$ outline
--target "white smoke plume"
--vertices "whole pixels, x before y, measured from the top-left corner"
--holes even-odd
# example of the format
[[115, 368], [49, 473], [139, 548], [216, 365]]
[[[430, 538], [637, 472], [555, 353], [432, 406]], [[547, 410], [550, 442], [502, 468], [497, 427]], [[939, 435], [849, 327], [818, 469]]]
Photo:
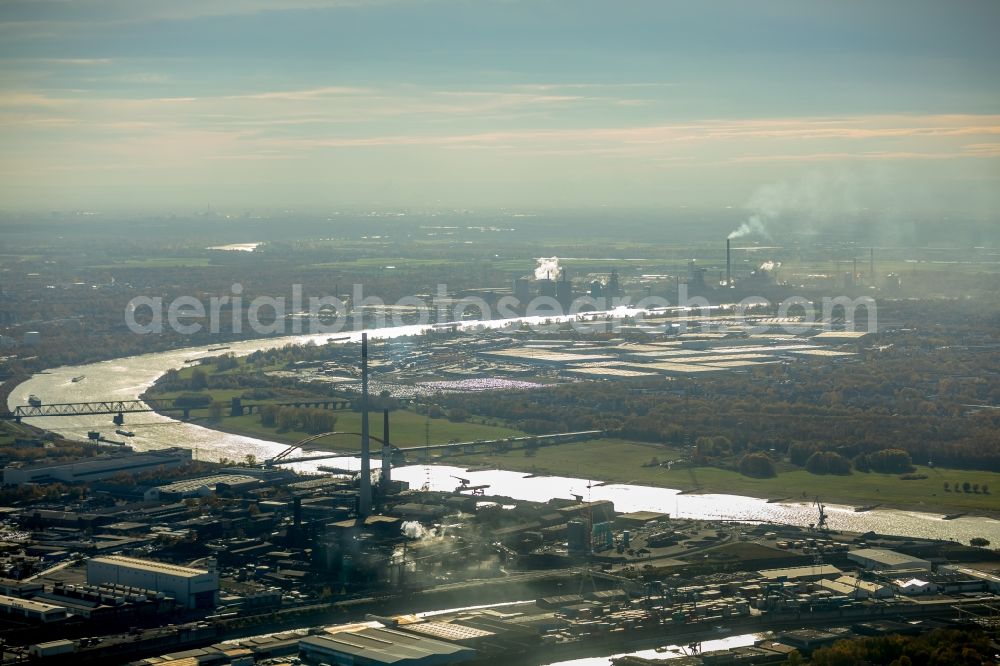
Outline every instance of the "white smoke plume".
[[401, 529], [404, 536], [413, 539], [419, 539], [424, 538], [427, 534], [426, 529], [417, 521], [407, 521], [402, 523]]
[[536, 280], [549, 279], [554, 280], [558, 279], [561, 270], [558, 257], [552, 257], [548, 258], [542, 257], [537, 259], [538, 265], [533, 273]]
[[781, 262], [776, 262], [772, 260], [768, 260], [761, 264], [759, 268], [759, 271], [772, 272], [781, 266]]
[[728, 235], [728, 239], [736, 239], [754, 233], [765, 236], [769, 235], [763, 221], [759, 215], [754, 214], [746, 221]]
[[849, 173], [821, 172], [811, 172], [794, 181], [779, 181], [759, 187], [750, 198], [746, 207], [749, 212], [748, 218], [729, 234], [728, 239], [734, 239], [753, 234], [769, 238], [790, 230], [789, 226], [798, 231], [837, 224], [863, 210], [859, 202], [861, 194], [857, 178]]

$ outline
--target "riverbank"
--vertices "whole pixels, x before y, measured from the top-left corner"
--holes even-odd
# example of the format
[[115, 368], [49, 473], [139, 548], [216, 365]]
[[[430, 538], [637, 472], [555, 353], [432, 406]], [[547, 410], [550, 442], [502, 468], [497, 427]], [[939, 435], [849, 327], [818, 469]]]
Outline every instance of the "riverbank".
[[[818, 497], [825, 503], [865, 508], [874, 505], [884, 508], [944, 515], [965, 514], [1000, 519], [1000, 502], [991, 489], [1000, 490], [1000, 473], [918, 466], [907, 481], [897, 474], [855, 473], [846, 476], [813, 474], [802, 469], [786, 470], [769, 479], [748, 477], [736, 471], [709, 466], [692, 467], [685, 463], [669, 467], [649, 463], [682, 458], [682, 452], [663, 445], [610, 438], [538, 448], [531, 452], [516, 451], [492, 454], [458, 454], [436, 459], [445, 464], [546, 475], [595, 479], [595, 483], [640, 485], [680, 490], [683, 494], [733, 494], [762, 499], [779, 499], [786, 502], [812, 502]], [[519, 431], [494, 425], [434, 419], [404, 409], [392, 411], [391, 440], [397, 447], [454, 441], [471, 441], [521, 435]], [[205, 410], [192, 410], [194, 424], [221, 432], [291, 444], [310, 436], [303, 431], [280, 431], [261, 425], [257, 415], [211, 420]], [[361, 449], [356, 436], [322, 439], [313, 449], [351, 453]], [[360, 432], [360, 413], [346, 410], [337, 412], [337, 432]], [[372, 418], [371, 432], [375, 438], [382, 438], [382, 418]], [[960, 491], [964, 484], [969, 483], [970, 492]]]
[[648, 466], [653, 457], [663, 461], [671, 459], [672, 450], [658, 445], [615, 439], [602, 439], [540, 448], [530, 455], [519, 452], [450, 456], [440, 461], [453, 465], [464, 465], [535, 474], [592, 478], [595, 482], [639, 485], [676, 489], [687, 494], [732, 494], [764, 499], [811, 502], [818, 496], [824, 503], [860, 507], [878, 503], [880, 507], [940, 514], [966, 513], [992, 518], [1000, 518], [1000, 499], [993, 494], [945, 491], [943, 483], [948, 482], [950, 488], [967, 483], [1000, 491], [1000, 474], [990, 472], [942, 469], [918, 466], [913, 475], [924, 477], [905, 481], [899, 475], [856, 472], [848, 476], [816, 475], [803, 470], [784, 471], [769, 479], [750, 478], [735, 471], [711, 467], [689, 467], [685, 464], [671, 467]]
[[[390, 434], [393, 445], [402, 447], [444, 443], [451, 441], [467, 441], [496, 439], [523, 436], [523, 432], [509, 428], [470, 421], [456, 422], [441, 418], [431, 418], [406, 409], [398, 409], [391, 412]], [[314, 434], [299, 430], [282, 430], [261, 425], [258, 414], [212, 419], [207, 414], [207, 410], [191, 410], [192, 417], [186, 422], [220, 432], [273, 441], [282, 444], [294, 444]], [[338, 410], [333, 412], [336, 417], [335, 431], [345, 433], [345, 436], [325, 438], [312, 447], [316, 449], [349, 452], [360, 451], [360, 445], [357, 435], [361, 428], [360, 412], [349, 410]], [[381, 442], [384, 433], [382, 416], [378, 413], [370, 416], [370, 434]], [[175, 418], [178, 412], [157, 412], [165, 416]]]

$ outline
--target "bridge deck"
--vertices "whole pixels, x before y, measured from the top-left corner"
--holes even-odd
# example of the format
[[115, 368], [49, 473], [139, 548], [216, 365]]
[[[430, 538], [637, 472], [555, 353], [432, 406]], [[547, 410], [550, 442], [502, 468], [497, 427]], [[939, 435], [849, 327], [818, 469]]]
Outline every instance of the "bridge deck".
[[12, 411], [0, 415], [0, 419], [8, 420], [35, 417], [62, 416], [75, 416], [162, 411], [182, 411], [192, 408], [178, 407], [171, 404], [157, 402], [153, 400], [148, 401], [138, 400], [107, 400], [103, 401], [64, 403], [50, 403], [38, 405], [24, 405], [16, 406]]

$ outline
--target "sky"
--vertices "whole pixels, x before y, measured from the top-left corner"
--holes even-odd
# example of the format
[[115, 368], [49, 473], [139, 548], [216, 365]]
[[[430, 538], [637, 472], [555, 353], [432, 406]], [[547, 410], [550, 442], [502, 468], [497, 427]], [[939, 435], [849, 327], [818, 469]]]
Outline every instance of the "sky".
[[776, 192], [787, 199], [770, 205], [812, 206], [828, 216], [875, 208], [898, 215], [954, 212], [996, 219], [1000, 202], [1000, 3], [993, 0], [826, 0], [138, 0], [0, 0], [0, 210], [121, 210], [451, 208], [509, 209], [601, 207], [755, 209]]

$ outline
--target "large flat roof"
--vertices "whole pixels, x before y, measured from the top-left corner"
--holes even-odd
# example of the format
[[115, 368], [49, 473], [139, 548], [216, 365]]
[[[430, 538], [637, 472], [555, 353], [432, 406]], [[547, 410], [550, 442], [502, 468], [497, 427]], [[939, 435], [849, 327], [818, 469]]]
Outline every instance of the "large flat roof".
[[156, 573], [160, 573], [174, 576], [191, 578], [205, 575], [210, 573], [206, 570], [198, 569], [154, 561], [123, 556], [112, 555], [92, 558], [88, 561], [93, 562], [127, 567]]
[[761, 570], [757, 572], [766, 579], [775, 580], [781, 578], [792, 579], [806, 577], [816, 577], [839, 576], [843, 573], [840, 569], [832, 565], [827, 564], [825, 565], [818, 565]]
[[814, 356], [826, 356], [830, 357], [845, 356], [852, 356], [857, 355], [852, 352], [848, 352], [825, 349], [799, 349], [797, 350], [789, 350], [789, 353], [794, 354]]
[[604, 349], [630, 353], [663, 352], [680, 344], [675, 342], [673, 343], [644, 343], [624, 344], [607, 347]]
[[867, 331], [826, 331], [817, 334], [810, 339], [816, 340], [857, 340], [872, 334]]
[[859, 557], [890, 566], [914, 563], [927, 563], [924, 559], [906, 555], [889, 549], [879, 549], [869, 548], [853, 550], [848, 553], [849, 556]]
[[657, 373], [641, 371], [615, 367], [574, 367], [565, 371], [571, 374], [598, 377], [630, 378], [643, 377], [654, 377]]
[[614, 360], [613, 356], [594, 354], [586, 354], [578, 352], [556, 351], [545, 349], [526, 347], [519, 347], [510, 349], [483, 352], [483, 355], [501, 357], [514, 361], [533, 362], [563, 363], [584, 362], [600, 360]]
[[12, 608], [20, 608], [29, 611], [41, 613], [56, 611], [67, 611], [67, 607], [43, 602], [23, 599], [6, 595], [0, 595], [0, 605]]
[[852, 596], [855, 592], [855, 586], [837, 580], [821, 579], [816, 584], [825, 589], [838, 594], [848, 596]]
[[619, 514], [618, 519], [637, 521], [647, 521], [645, 522], [656, 520], [669, 519], [670, 515], [667, 513], [663, 513], [651, 511], [637, 511], [627, 513]]
[[71, 468], [77, 476], [82, 476], [93, 471], [105, 471], [110, 464], [121, 463], [126, 467], [131, 467], [148, 463], [147, 462], [186, 456], [190, 457], [191, 453], [189, 449], [183, 449], [175, 447], [164, 449], [155, 449], [143, 452], [129, 453], [118, 453], [94, 456], [94, 457], [33, 463], [13, 469], [20, 471]]
[[765, 353], [772, 354], [778, 352], [785, 352], [802, 349], [815, 349], [815, 346], [807, 343], [797, 343], [793, 344], [760, 345], [726, 348], [734, 351], [724, 351], [720, 349], [711, 350], [722, 353]]
[[865, 590], [870, 593], [876, 593], [884, 588], [885, 586], [874, 582], [862, 580], [855, 576], [845, 575], [838, 578], [835, 582], [844, 584], [861, 589]]
[[704, 364], [704, 365], [716, 368], [734, 368], [769, 365], [780, 363], [780, 361], [776, 359], [764, 359], [760, 360], [721, 360]]
[[[410, 633], [380, 627], [362, 629], [307, 637], [300, 641], [300, 645], [310, 646], [323, 650], [345, 654], [365, 659], [377, 664], [420, 663], [433, 657], [444, 658], [450, 657], [453, 662], [463, 661], [475, 654], [474, 650], [466, 647]], [[434, 661], [434, 663], [448, 663], [445, 661]]]
[[456, 623], [438, 621], [420, 622], [406, 625], [406, 631], [454, 642], [483, 638], [496, 635], [493, 632]]
[[761, 359], [771, 358], [772, 356], [767, 354], [757, 353], [718, 352], [712, 354], [688, 356], [680, 360], [686, 363], [714, 363], [726, 361], [742, 360]]
[[218, 474], [191, 479], [182, 480], [160, 486], [159, 487], [160, 492], [185, 492], [194, 491], [206, 486], [213, 487], [219, 483], [239, 484], [242, 483], [258, 483], [259, 479], [248, 475], [230, 474]]
[[698, 356], [703, 354], [705, 350], [679, 349], [662, 349], [664, 350], [644, 351], [638, 351], [634, 352], [626, 350], [622, 350], [630, 355], [645, 358], [649, 358], [653, 359], [680, 356]]
[[722, 368], [706, 365], [701, 365], [685, 363], [659, 362], [660, 363], [632, 364], [628, 366], [631, 369], [640, 370], [654, 370], [661, 373], [668, 374], [681, 374], [696, 373], [719, 372]]

